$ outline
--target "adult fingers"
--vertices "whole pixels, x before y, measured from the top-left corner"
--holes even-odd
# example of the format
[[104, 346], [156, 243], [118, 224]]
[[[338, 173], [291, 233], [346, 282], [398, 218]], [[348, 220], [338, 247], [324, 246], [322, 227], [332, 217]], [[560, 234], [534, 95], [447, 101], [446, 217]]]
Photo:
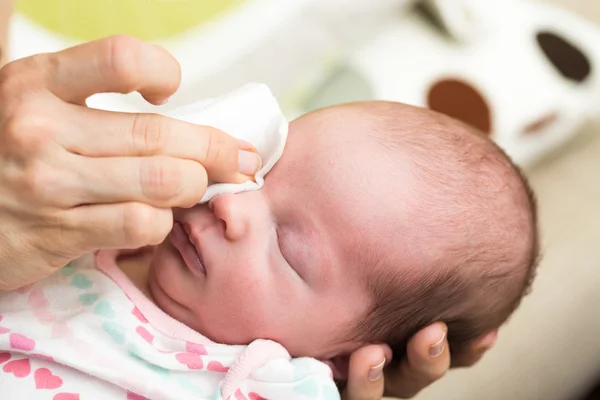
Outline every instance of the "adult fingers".
[[71, 152], [90, 157], [101, 157], [132, 156], [136, 157], [160, 155], [197, 161], [207, 170], [209, 180], [232, 183], [242, 183], [255, 175], [261, 164], [260, 158], [251, 146], [213, 127], [201, 126], [154, 114], [119, 113], [82, 108], [70, 113], [71, 118], [64, 122], [65, 128], [57, 137], [58, 142]]
[[350, 357], [347, 386], [342, 395], [342, 400], [378, 400], [382, 397], [384, 390], [383, 370], [387, 360], [391, 360], [391, 352], [387, 346], [379, 345], [369, 345], [361, 348], [352, 353]]
[[398, 368], [386, 372], [386, 393], [401, 398], [409, 398], [414, 396], [420, 391], [445, 375], [450, 366], [450, 354], [447, 341], [447, 326], [442, 323], [436, 323], [422, 330], [415, 335], [408, 344], [406, 357]]
[[85, 43], [56, 53], [44, 55], [49, 60], [48, 64], [52, 70], [49, 76], [48, 89], [65, 101], [80, 104], [93, 94], [113, 92], [120, 93], [138, 92], [148, 101], [154, 104], [160, 104], [178, 89], [181, 79], [181, 70], [177, 61], [164, 49], [129, 36], [119, 35]]
[[208, 182], [206, 171], [200, 163], [190, 160], [179, 159], [163, 156], [149, 157], [81, 158], [80, 165], [85, 166], [78, 171], [78, 175], [75, 192], [69, 199], [71, 205], [112, 203], [133, 201], [146, 203], [153, 206], [162, 208], [181, 207], [191, 207], [200, 201], [206, 190]]
[[78, 251], [93, 251], [98, 249], [125, 248], [133, 249], [149, 245], [159, 245], [169, 233], [173, 223], [171, 210], [156, 208], [143, 203], [129, 202], [128, 203], [97, 205], [86, 205], [67, 210], [61, 217], [65, 228], [65, 242], [71, 244]]

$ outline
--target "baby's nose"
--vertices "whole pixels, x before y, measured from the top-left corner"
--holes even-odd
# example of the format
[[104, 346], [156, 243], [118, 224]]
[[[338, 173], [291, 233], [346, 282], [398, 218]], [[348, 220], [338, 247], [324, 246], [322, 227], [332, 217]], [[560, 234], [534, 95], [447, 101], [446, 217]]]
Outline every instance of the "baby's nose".
[[209, 207], [217, 218], [223, 222], [225, 238], [230, 241], [238, 241], [245, 237], [250, 223], [247, 207], [244, 207], [243, 202], [238, 196], [240, 195], [227, 194], [215, 197], [209, 201]]

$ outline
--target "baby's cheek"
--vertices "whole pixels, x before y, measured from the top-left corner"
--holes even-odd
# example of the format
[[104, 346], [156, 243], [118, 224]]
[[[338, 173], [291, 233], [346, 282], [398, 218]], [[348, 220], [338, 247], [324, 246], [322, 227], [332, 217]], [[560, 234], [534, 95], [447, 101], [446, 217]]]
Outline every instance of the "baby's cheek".
[[238, 274], [229, 278], [225, 283], [217, 288], [211, 287], [210, 298], [203, 297], [197, 309], [197, 315], [204, 322], [201, 332], [214, 340], [229, 344], [246, 344], [258, 338], [268, 337], [272, 332], [272, 320], [277, 317], [276, 311], [280, 306], [273, 295], [274, 291], [268, 284], [268, 280], [255, 277], [241, 270]]

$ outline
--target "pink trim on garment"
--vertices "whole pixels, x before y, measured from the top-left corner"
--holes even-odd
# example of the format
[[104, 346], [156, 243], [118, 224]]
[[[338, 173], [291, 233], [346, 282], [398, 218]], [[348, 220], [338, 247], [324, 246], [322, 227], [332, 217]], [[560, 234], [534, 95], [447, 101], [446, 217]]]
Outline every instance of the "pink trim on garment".
[[105, 250], [96, 252], [95, 257], [95, 266], [117, 284], [125, 294], [139, 310], [152, 326], [163, 334], [174, 339], [186, 341], [199, 344], [207, 345], [216, 344], [209, 339], [182, 323], [167, 314], [146, 297], [129, 279], [117, 265], [116, 261], [119, 251], [111, 251]]

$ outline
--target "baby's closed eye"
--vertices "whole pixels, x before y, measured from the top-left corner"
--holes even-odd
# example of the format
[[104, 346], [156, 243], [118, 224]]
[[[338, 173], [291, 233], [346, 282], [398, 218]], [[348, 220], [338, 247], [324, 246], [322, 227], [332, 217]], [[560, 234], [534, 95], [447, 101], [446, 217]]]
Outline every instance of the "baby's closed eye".
[[302, 263], [298, 261], [296, 252], [291, 238], [290, 231], [284, 227], [278, 226], [276, 230], [277, 242], [278, 247], [284, 261], [301, 279], [306, 280], [302, 273], [301, 267]]

